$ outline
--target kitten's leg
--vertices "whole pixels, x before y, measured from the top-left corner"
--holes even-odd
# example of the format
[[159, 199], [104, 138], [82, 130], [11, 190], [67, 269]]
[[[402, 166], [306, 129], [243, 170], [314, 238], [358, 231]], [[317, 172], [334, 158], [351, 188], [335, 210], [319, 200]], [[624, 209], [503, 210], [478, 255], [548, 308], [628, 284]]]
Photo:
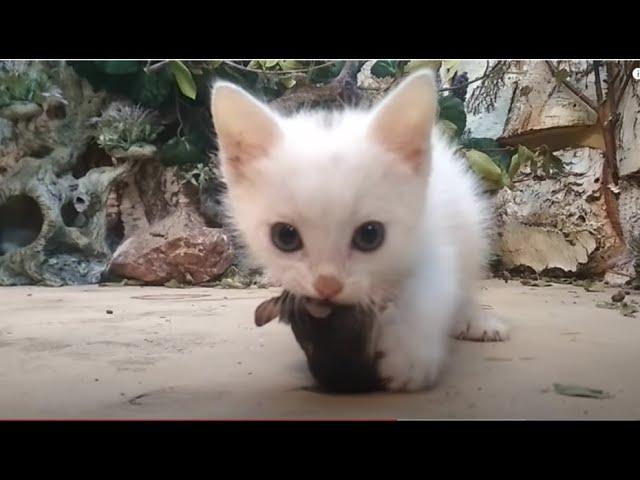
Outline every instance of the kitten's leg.
[[406, 285], [405, 290], [393, 307], [388, 309], [380, 319], [378, 334], [377, 349], [380, 356], [378, 364], [378, 373], [385, 383], [386, 388], [391, 391], [413, 391], [422, 389], [433, 385], [437, 379], [445, 359], [449, 334], [456, 309], [460, 302], [456, 278], [446, 269], [450, 265], [454, 265], [453, 260], [441, 254], [429, 257], [429, 268], [418, 269], [414, 278]]
[[475, 341], [506, 341], [509, 337], [509, 331], [508, 326], [489, 312], [485, 310], [473, 300], [467, 298], [461, 303], [451, 335], [455, 338], [460, 340]]
[[390, 391], [414, 391], [429, 387], [436, 382], [446, 355], [446, 335], [430, 334], [417, 322], [406, 322], [406, 318], [402, 318], [402, 313], [398, 313], [399, 317], [392, 319], [387, 319], [379, 326], [379, 339], [377, 345], [377, 351], [379, 356], [378, 373], [382, 379], [386, 389]]

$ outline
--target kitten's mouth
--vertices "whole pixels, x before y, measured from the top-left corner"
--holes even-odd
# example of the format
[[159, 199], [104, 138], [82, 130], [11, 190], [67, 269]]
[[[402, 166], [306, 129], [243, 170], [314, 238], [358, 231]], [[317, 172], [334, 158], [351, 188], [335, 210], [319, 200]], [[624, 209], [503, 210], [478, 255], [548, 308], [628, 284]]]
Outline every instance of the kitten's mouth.
[[304, 300], [304, 306], [307, 311], [311, 315], [316, 318], [325, 318], [329, 316], [332, 310], [333, 304], [327, 300], [309, 298]]

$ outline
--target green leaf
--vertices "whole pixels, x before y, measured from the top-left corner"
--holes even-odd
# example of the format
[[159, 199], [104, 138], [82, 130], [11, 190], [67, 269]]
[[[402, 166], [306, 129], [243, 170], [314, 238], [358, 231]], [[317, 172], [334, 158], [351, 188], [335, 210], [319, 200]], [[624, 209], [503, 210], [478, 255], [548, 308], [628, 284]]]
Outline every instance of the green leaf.
[[497, 188], [502, 188], [504, 185], [504, 173], [496, 163], [486, 154], [477, 150], [470, 150], [465, 152], [467, 158], [470, 165], [474, 172], [491, 186]]
[[175, 137], [164, 144], [160, 151], [160, 160], [165, 165], [177, 165], [199, 163], [203, 161], [206, 157], [204, 152], [196, 140], [189, 136], [182, 138]]
[[508, 174], [510, 179], [513, 179], [521, 167], [522, 165], [520, 158], [522, 158], [516, 153], [511, 159], [509, 167]]
[[626, 302], [622, 302], [620, 308], [620, 312], [621, 312], [623, 316], [630, 317], [635, 317], [635, 313], [636, 313], [640, 310], [634, 305]]
[[600, 399], [605, 399], [612, 398], [612, 395], [600, 389], [596, 389], [575, 385], [554, 383], [553, 386], [556, 393], [567, 396], [591, 398]]
[[287, 89], [291, 88], [296, 84], [296, 80], [292, 77], [284, 77], [280, 79], [280, 83], [286, 87]]
[[498, 144], [496, 140], [491, 138], [477, 137], [466, 138], [462, 145], [466, 149], [473, 149], [481, 151], [489, 155], [496, 164], [500, 166], [503, 170], [507, 171], [511, 165], [512, 153], [512, 149], [504, 147]]
[[517, 153], [513, 158], [510, 165], [509, 170], [509, 177], [513, 179], [521, 167], [535, 161], [535, 154], [524, 145], [519, 145]]
[[446, 120], [454, 124], [457, 128], [458, 135], [460, 135], [464, 132], [466, 125], [466, 114], [463, 101], [452, 95], [448, 95], [439, 98], [438, 102], [439, 108], [439, 120]]
[[557, 71], [555, 75], [555, 78], [558, 83], [561, 83], [569, 78], [570, 74], [570, 72], [565, 68], [562, 69]]
[[397, 70], [396, 61], [386, 60], [378, 61], [372, 66], [371, 70], [371, 74], [378, 78], [391, 77], [395, 77]]
[[440, 120], [438, 123], [440, 129], [447, 137], [451, 139], [455, 139], [456, 138], [458, 129], [457, 129], [456, 125], [451, 122], [447, 120]]
[[280, 68], [284, 71], [294, 70], [298, 70], [304, 68], [304, 66], [301, 62], [293, 60], [286, 60], [284, 61], [280, 61], [279, 64]]
[[[325, 83], [331, 80], [337, 76], [341, 71], [344, 65], [344, 61], [338, 61], [334, 63], [321, 68], [318, 68], [311, 71], [309, 75], [309, 81], [312, 83]], [[324, 61], [320, 62], [324, 64]]]
[[278, 65], [280, 61], [278, 60], [268, 60], [264, 62], [264, 67], [268, 69], [271, 68], [272, 68]]
[[248, 68], [265, 70], [264, 69], [265, 67], [265, 62], [263, 61], [257, 60], [253, 60], [248, 64]]
[[129, 94], [134, 101], [148, 107], [157, 108], [167, 101], [171, 93], [173, 84], [173, 78], [171, 73], [167, 70], [163, 70], [159, 72], [148, 74], [143, 71], [139, 72], [131, 87]]
[[178, 86], [183, 95], [193, 100], [196, 98], [197, 88], [192, 75], [188, 68], [180, 61], [171, 61], [169, 66], [178, 84]]
[[603, 283], [602, 282], [592, 281], [587, 281], [585, 285], [584, 284], [584, 289], [588, 292], [603, 292], [605, 291], [605, 287]]
[[460, 60], [448, 60], [442, 62], [442, 66], [445, 70], [445, 80], [450, 81], [458, 71]]
[[425, 60], [411, 60], [404, 68], [404, 73], [411, 73], [423, 69], [430, 69], [435, 72], [439, 71], [441, 67], [442, 63], [441, 61]]

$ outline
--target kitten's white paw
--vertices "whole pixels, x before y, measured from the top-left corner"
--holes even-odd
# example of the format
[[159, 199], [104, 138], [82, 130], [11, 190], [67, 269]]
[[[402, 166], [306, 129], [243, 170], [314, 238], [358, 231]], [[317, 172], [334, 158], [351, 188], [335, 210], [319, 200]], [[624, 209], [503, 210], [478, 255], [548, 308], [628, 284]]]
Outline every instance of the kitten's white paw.
[[452, 334], [454, 338], [461, 340], [486, 342], [497, 341], [506, 341], [509, 337], [509, 329], [507, 325], [493, 316], [484, 311], [480, 311], [474, 315], [470, 319], [457, 324]]
[[420, 341], [419, 337], [409, 335], [401, 330], [393, 328], [386, 331], [379, 344], [379, 355], [378, 372], [384, 383], [386, 389], [390, 391], [415, 391], [427, 388], [433, 385], [437, 380], [444, 355], [440, 346], [428, 347], [428, 341]]

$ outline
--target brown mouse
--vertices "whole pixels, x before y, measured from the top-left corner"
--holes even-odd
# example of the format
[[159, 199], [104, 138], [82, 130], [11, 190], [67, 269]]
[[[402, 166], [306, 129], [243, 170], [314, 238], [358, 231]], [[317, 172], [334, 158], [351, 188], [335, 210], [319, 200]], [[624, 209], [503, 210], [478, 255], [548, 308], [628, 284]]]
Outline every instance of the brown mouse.
[[355, 305], [342, 305], [295, 295], [285, 291], [280, 296], [269, 299], [260, 304], [255, 311], [255, 323], [260, 327], [278, 317], [283, 322], [290, 325], [296, 339], [305, 353], [310, 372], [322, 388], [332, 392], [351, 393], [372, 391], [383, 389], [383, 383], [377, 374], [377, 361], [379, 357], [373, 350], [374, 323], [376, 311]]

